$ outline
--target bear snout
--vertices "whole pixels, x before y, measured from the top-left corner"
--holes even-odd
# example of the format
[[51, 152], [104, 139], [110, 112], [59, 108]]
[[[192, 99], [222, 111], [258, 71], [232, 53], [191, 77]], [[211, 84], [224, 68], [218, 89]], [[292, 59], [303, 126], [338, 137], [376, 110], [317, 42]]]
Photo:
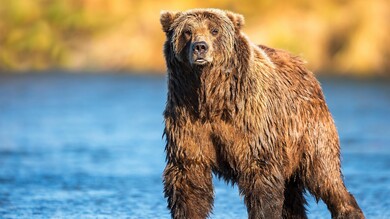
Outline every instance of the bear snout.
[[202, 41], [200, 42], [194, 42], [192, 46], [192, 51], [197, 54], [203, 54], [207, 52], [208, 50], [208, 46], [206, 42]]
[[191, 44], [191, 52], [190, 52], [192, 60], [192, 64], [201, 65], [203, 65], [209, 62], [211, 60], [208, 60], [207, 51], [208, 53], [209, 48], [208, 44], [204, 41], [196, 41]]

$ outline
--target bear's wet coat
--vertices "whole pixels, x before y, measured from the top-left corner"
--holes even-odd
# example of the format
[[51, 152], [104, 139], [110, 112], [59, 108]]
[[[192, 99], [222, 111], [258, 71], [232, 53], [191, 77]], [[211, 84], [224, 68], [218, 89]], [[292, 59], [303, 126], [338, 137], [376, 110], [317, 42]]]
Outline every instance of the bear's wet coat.
[[[184, 12], [164, 12], [161, 16], [161, 22], [167, 38], [164, 48], [168, 71], [168, 98], [164, 115], [166, 140], [167, 164], [164, 174], [165, 195], [173, 218], [206, 218], [212, 210], [213, 198], [212, 171], [229, 182], [237, 184], [247, 206], [249, 218], [306, 218], [303, 190], [306, 189], [317, 198], [325, 201], [334, 218], [364, 217], [354, 198], [346, 189], [341, 177], [338, 135], [318, 82], [300, 59], [284, 51], [252, 44], [240, 30], [243, 23], [243, 17], [234, 13], [215, 9], [197, 9]], [[211, 61], [205, 65], [193, 66], [188, 47], [199, 34], [214, 48], [225, 48], [210, 51]], [[221, 37], [217, 40], [205, 31], [201, 24], [213, 23], [214, 19], [221, 20], [220, 25], [209, 29], [219, 28]], [[191, 38], [184, 30], [191, 29]]]

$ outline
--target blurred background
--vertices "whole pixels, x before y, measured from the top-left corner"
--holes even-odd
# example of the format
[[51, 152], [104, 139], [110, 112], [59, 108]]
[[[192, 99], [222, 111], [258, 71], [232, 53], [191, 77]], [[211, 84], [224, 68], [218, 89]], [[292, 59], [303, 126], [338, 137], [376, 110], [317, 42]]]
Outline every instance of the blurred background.
[[0, 0], [0, 70], [4, 72], [27, 72], [33, 70], [64, 69], [73, 71], [84, 70], [91, 71], [113, 69], [123, 71], [151, 72], [162, 73], [165, 68], [162, 52], [162, 45], [164, 40], [159, 21], [160, 10], [183, 10], [199, 7], [213, 7], [231, 10], [244, 15], [246, 19], [246, 26], [243, 30], [250, 38], [254, 42], [288, 50], [305, 58], [312, 69], [322, 74], [384, 75], [389, 73], [390, 43], [390, 2], [386, 0], [363, 1], [359, 0], [352, 1], [348, 0], [312, 1], [308, 0], [274, 1], [269, 0], [257, 1], [244, 0], [238, 1], [231, 0], [223, 1], [212, 0], [206, 1], [191, 0], [187, 1], [169, 0], [165, 1], [109, 0]]
[[[213, 7], [230, 10], [245, 15], [246, 24], [243, 30], [253, 42], [287, 50], [306, 59], [310, 68], [318, 75], [329, 107], [339, 131], [341, 144], [342, 169], [347, 187], [356, 198], [367, 218], [390, 218], [390, 21], [390, 0], [338, 0], [320, 1], [302, 0], [280, 1], [265, 0], [257, 1], [243, 0], [209, 1], [187, 0], [144, 1], [128, 0], [0, 0], [0, 218], [15, 218], [19, 219], [44, 218], [170, 218], [162, 188], [162, 174], [165, 164], [162, 112], [165, 106], [167, 87], [162, 47], [165, 39], [159, 22], [160, 10], [184, 10], [201, 7]], [[212, 218], [247, 218], [246, 209], [236, 187], [229, 186], [215, 178], [215, 203]], [[308, 196], [308, 218], [331, 218], [326, 206]]]

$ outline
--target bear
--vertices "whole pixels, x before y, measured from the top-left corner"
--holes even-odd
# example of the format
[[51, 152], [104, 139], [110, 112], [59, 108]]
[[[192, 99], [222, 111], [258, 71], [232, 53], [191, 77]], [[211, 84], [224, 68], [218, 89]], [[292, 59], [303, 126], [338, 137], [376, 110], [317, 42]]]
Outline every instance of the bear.
[[166, 141], [166, 165], [163, 175], [164, 192], [172, 218], [186, 218], [197, 219], [209, 217], [212, 210], [214, 195], [212, 180], [214, 174], [219, 178], [238, 186], [247, 208], [248, 218], [307, 218], [305, 207], [306, 201], [303, 193], [308, 190], [317, 200], [322, 199], [326, 204], [333, 218], [365, 218], [353, 195], [346, 190], [340, 168], [340, 145], [337, 131], [319, 83], [312, 72], [307, 69], [302, 59], [285, 51], [252, 43], [242, 31], [244, 16], [233, 12], [217, 9], [193, 9], [181, 12], [161, 11], [160, 20], [166, 39], [163, 49], [167, 68], [167, 81], [168, 90], [166, 106], [163, 114], [165, 123], [164, 134]]

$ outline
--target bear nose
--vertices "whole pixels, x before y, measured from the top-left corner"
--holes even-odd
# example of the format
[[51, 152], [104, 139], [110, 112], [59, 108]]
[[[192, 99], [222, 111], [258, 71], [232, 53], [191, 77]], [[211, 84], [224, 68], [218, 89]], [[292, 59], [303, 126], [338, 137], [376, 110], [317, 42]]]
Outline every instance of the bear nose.
[[193, 43], [193, 48], [192, 46], [193, 52], [194, 52], [201, 53], [199, 54], [206, 53], [208, 49], [208, 44], [207, 46], [206, 42], [202, 41], [201, 42], [197, 42]]

